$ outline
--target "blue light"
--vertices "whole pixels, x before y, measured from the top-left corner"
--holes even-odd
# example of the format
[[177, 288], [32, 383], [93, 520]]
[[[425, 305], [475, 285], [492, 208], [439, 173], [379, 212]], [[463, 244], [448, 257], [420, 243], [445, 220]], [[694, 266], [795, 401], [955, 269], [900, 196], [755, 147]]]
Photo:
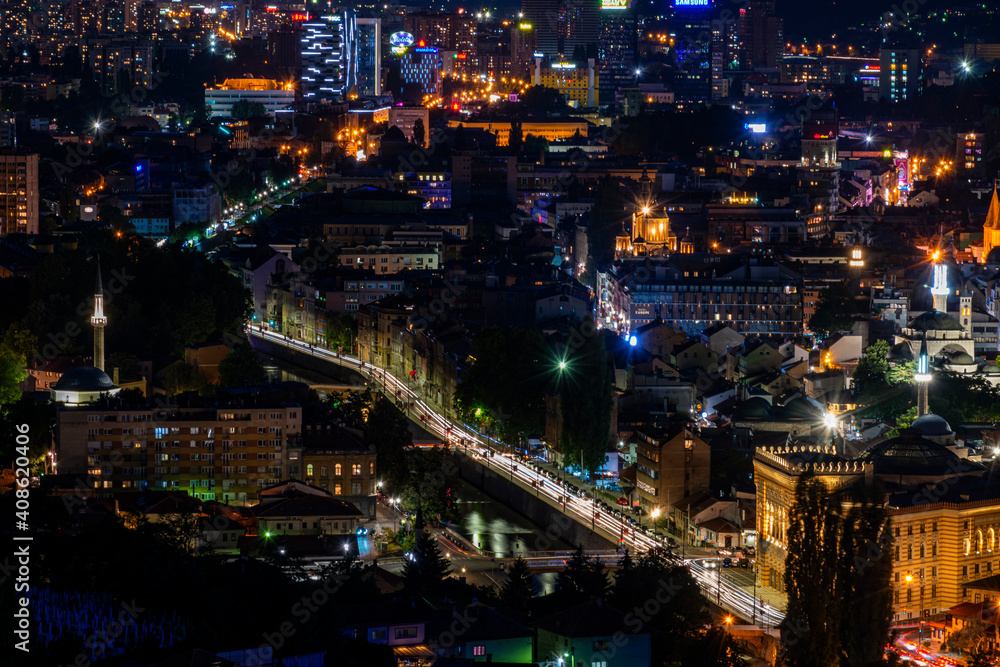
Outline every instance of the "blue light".
[[135, 172], [137, 173], [141, 173], [143, 169], [143, 166], [140, 164], [136, 164], [135, 168]]
[[631, 335], [633, 336], [630, 336], [629, 341], [630, 346], [634, 346], [633, 347], [637, 345], [637, 338], [635, 335]]

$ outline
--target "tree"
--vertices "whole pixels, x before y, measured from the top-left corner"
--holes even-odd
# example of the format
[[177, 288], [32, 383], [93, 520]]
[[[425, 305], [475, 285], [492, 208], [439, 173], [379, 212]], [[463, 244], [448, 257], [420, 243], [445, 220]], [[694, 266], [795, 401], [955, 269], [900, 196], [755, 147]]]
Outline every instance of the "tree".
[[372, 444], [376, 451], [376, 466], [387, 489], [401, 492], [407, 479], [409, 471], [406, 465], [405, 449], [412, 445], [412, 436], [408, 418], [388, 399], [380, 395], [373, 398], [364, 423], [364, 435], [365, 441]]
[[4, 416], [8, 407], [20, 399], [22, 395], [19, 385], [27, 376], [25, 356], [5, 346], [0, 346], [0, 416]]
[[583, 339], [580, 348], [567, 353], [565, 358], [566, 368], [559, 371], [559, 389], [562, 423], [562, 451], [564, 460], [580, 463], [582, 469], [592, 474], [604, 466], [611, 429], [611, 415], [614, 399], [612, 369], [609, 363], [603, 335], [594, 328], [595, 334]]
[[348, 354], [353, 350], [353, 342], [356, 338], [357, 334], [357, 320], [346, 313], [327, 313], [327, 326], [324, 333], [327, 345], [333, 348], [337, 348], [342, 347]]
[[543, 340], [536, 330], [492, 327], [481, 332], [473, 338], [470, 357], [474, 360], [455, 391], [455, 404], [463, 418], [477, 423], [493, 432], [503, 441], [510, 444], [520, 444], [524, 434], [541, 431], [544, 415], [543, 384], [538, 380], [553, 373], [553, 368], [542, 361], [548, 356]]
[[403, 574], [404, 585], [408, 588], [427, 591], [437, 589], [451, 571], [449, 561], [442, 554], [436, 537], [429, 532], [423, 532], [416, 540], [410, 559], [405, 562]]
[[526, 111], [530, 114], [535, 113], [545, 113], [563, 110], [566, 106], [564, 98], [557, 89], [538, 85], [533, 85], [526, 90], [520, 98], [521, 103]]
[[836, 667], [840, 661], [840, 634], [839, 617], [837, 611], [841, 592], [837, 587], [837, 562], [839, 527], [839, 517], [823, 483], [810, 472], [800, 477], [796, 486], [787, 534], [788, 548], [785, 564], [785, 586], [789, 597], [786, 616], [780, 627], [785, 661], [792, 667]]
[[827, 335], [839, 331], [850, 330], [853, 324], [855, 311], [853, 294], [846, 283], [835, 283], [822, 291], [817, 302], [814, 313], [810, 318], [809, 323], [810, 330]]
[[519, 154], [523, 144], [522, 121], [518, 118], [511, 119], [511, 127], [509, 137], [509, 145], [511, 153], [515, 155]]
[[513, 609], [523, 612], [527, 611], [532, 600], [538, 595], [539, 589], [530, 570], [526, 561], [518, 556], [507, 568], [507, 580], [501, 585], [499, 596], [501, 603]]
[[265, 106], [259, 102], [253, 102], [246, 99], [241, 99], [233, 104], [230, 114], [234, 120], [248, 120], [267, 115]]
[[609, 582], [604, 567], [598, 560], [587, 556], [581, 544], [577, 549], [563, 570], [556, 577], [556, 591], [567, 600], [567, 604], [574, 604], [585, 600], [592, 596], [602, 598], [607, 594]]
[[854, 386], [857, 393], [862, 395], [876, 388], [882, 388], [888, 385], [888, 380], [890, 367], [888, 362], [889, 346], [886, 340], [879, 339], [866, 348], [853, 373]]
[[135, 232], [134, 226], [129, 219], [118, 207], [108, 203], [100, 205], [98, 209], [98, 219], [101, 224], [109, 227], [116, 232]]
[[419, 147], [423, 148], [425, 145], [426, 132], [422, 118], [417, 118], [414, 123], [412, 132], [413, 144]]
[[256, 354], [248, 342], [239, 342], [218, 365], [221, 387], [233, 387], [254, 386], [266, 382], [267, 376], [265, 369], [259, 361]]

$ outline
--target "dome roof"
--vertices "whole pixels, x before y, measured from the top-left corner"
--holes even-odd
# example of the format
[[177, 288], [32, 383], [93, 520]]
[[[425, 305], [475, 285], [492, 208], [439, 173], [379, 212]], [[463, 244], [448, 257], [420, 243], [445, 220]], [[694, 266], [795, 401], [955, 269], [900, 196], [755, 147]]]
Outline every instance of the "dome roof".
[[990, 264], [995, 265], [1000, 264], [1000, 245], [991, 249], [987, 255], [984, 264]]
[[961, 459], [945, 446], [924, 438], [922, 432], [916, 428], [900, 429], [900, 434], [896, 437], [877, 444], [868, 449], [860, 458], [874, 463], [876, 474], [940, 477], [949, 477], [962, 473], [982, 470], [982, 466], [973, 462]]
[[104, 371], [92, 366], [78, 366], [64, 373], [52, 388], [61, 391], [92, 392], [100, 392], [109, 391], [116, 388], [110, 377]]
[[953, 432], [945, 419], [935, 414], [927, 414], [917, 418], [912, 422], [911, 428], [920, 430], [924, 436], [943, 436], [952, 435]]
[[974, 358], [964, 351], [952, 354], [948, 360], [948, 364], [961, 365], [974, 364]]
[[918, 331], [959, 331], [963, 330], [962, 325], [952, 317], [945, 313], [937, 311], [928, 311], [916, 317], [909, 322], [908, 328]]
[[736, 409], [733, 415], [733, 421], [739, 421], [767, 419], [770, 415], [770, 411], [771, 407], [765, 399], [758, 397], [753, 397], [746, 401]]
[[1000, 367], [993, 364], [987, 363], [983, 363], [980, 369], [980, 372], [986, 375], [995, 375], [1000, 374]]

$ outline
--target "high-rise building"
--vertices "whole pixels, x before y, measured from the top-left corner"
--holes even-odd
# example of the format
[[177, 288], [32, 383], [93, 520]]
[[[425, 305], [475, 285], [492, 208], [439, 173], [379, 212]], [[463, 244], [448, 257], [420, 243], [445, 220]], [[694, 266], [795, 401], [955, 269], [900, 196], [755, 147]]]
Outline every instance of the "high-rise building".
[[599, 97], [601, 105], [615, 102], [615, 94], [618, 89], [634, 83], [636, 62], [638, 51], [638, 30], [636, 13], [629, 0], [620, 3], [616, 1], [608, 0], [601, 5], [600, 24], [600, 31], [597, 56], [599, 64], [600, 92]]
[[439, 94], [441, 90], [441, 77], [442, 63], [439, 49], [435, 47], [419, 46], [406, 51], [401, 62], [401, 77], [404, 85], [417, 85], [424, 96], [434, 96]]
[[0, 150], [0, 235], [14, 233], [38, 234], [39, 229], [38, 154], [14, 149]]
[[546, 57], [559, 57], [558, 40], [558, 15], [561, 2], [557, 0], [522, 0], [522, 21], [532, 26], [536, 36], [536, 52]]
[[475, 56], [477, 44], [477, 27], [478, 21], [475, 15], [454, 13], [450, 14], [437, 14], [421, 12], [406, 15], [403, 22], [404, 30], [412, 35], [418, 40], [424, 40], [428, 46], [433, 46], [446, 50], [464, 53], [469, 57]]
[[358, 48], [357, 92], [360, 97], [376, 97], [382, 95], [382, 43], [381, 18], [357, 18]]
[[581, 58], [596, 57], [595, 48], [599, 38], [602, 6], [618, 6], [622, 3], [627, 4], [627, 0], [522, 0], [522, 20], [532, 25], [537, 35], [537, 52], [548, 58]]
[[14, 146], [16, 142], [15, 123], [15, 116], [10, 113], [0, 113], [0, 148], [5, 148]]
[[763, 68], [780, 68], [784, 49], [783, 20], [775, 15], [775, 0], [750, 0], [748, 7], [740, 10], [738, 27], [741, 65], [746, 69]]
[[341, 13], [302, 23], [302, 95], [307, 102], [319, 102], [323, 100], [342, 100], [351, 88], [357, 85], [358, 49], [356, 14], [349, 10]]
[[119, 39], [97, 38], [84, 40], [81, 44], [81, 56], [92, 77], [99, 83], [104, 91], [118, 93], [128, 90], [133, 86], [151, 87], [152, 83], [154, 48], [151, 42], [129, 39]]
[[296, 27], [285, 27], [276, 31], [269, 33], [267, 37], [267, 58], [268, 64], [281, 68], [290, 74], [297, 70], [301, 64], [301, 48], [302, 44], [300, 28]]
[[711, 19], [711, 5], [708, 1], [684, 0], [676, 0], [669, 24], [676, 66], [674, 82], [675, 102], [693, 104], [705, 102], [711, 98], [712, 84], [712, 65], [713, 23]]
[[894, 102], [911, 100], [922, 91], [922, 70], [921, 49], [902, 45], [896, 46], [887, 44], [881, 48], [880, 55], [879, 98]]
[[[600, 30], [600, 5], [594, 0], [562, 0], [558, 16], [558, 50], [561, 55], [574, 58], [586, 58], [595, 57]], [[624, 0], [602, 0], [602, 3], [606, 2], [618, 4]]]
[[517, 79], [526, 80], [530, 78], [533, 69], [535, 57], [534, 55], [537, 50], [537, 34], [532, 23], [522, 20], [511, 24], [511, 76]]
[[498, 20], [487, 20], [478, 22], [476, 52], [478, 73], [492, 79], [497, 80], [511, 76], [511, 46], [509, 26]]

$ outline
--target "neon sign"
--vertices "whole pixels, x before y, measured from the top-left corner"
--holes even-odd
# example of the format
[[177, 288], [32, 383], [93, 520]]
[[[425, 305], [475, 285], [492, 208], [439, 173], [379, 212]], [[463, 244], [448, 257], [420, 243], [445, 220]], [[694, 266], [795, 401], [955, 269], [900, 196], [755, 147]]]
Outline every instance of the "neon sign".
[[615, 10], [628, 9], [628, 0], [601, 0], [601, 8], [605, 10]]
[[415, 41], [414, 37], [412, 34], [405, 32], [395, 32], [390, 37], [390, 45], [397, 47], [407, 47], [413, 45]]
[[710, 0], [675, 0], [675, 7], [688, 6], [706, 7], [710, 5]]

